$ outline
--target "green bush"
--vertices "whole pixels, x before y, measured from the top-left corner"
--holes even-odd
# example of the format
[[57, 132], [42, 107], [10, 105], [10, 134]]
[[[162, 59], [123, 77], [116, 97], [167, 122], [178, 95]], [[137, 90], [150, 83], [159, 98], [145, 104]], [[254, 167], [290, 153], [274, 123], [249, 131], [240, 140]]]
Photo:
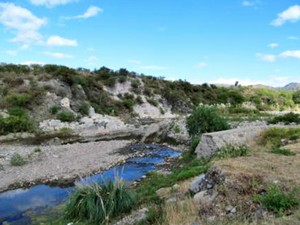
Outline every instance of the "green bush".
[[116, 77], [115, 76], [111, 76], [106, 80], [104, 80], [104, 84], [110, 87], [114, 87], [116, 83]]
[[290, 140], [294, 140], [298, 137], [300, 136], [300, 128], [283, 128], [273, 127], [275, 128], [270, 128], [262, 132], [260, 136], [260, 144], [263, 145], [270, 145], [274, 147], [280, 147], [282, 138], [283, 139]]
[[27, 93], [21, 94], [17, 94], [13, 93], [15, 94], [11, 94], [6, 97], [6, 102], [7, 102], [9, 106], [14, 107], [23, 107], [30, 103], [31, 98], [30, 95], [26, 94]]
[[278, 216], [282, 216], [286, 210], [291, 209], [291, 208], [299, 205], [299, 200], [296, 196], [296, 195], [298, 191], [295, 189], [289, 193], [282, 190], [281, 190], [279, 186], [275, 185], [271, 185], [268, 189], [266, 194], [262, 195], [256, 195], [254, 196], [254, 200], [260, 203], [269, 210], [275, 212]]
[[271, 153], [283, 155], [288, 156], [292, 156], [296, 155], [295, 153], [290, 151], [289, 149], [277, 148], [276, 147], [272, 149]]
[[277, 116], [267, 122], [270, 124], [275, 124], [281, 122], [285, 123], [286, 124], [294, 123], [299, 124], [300, 122], [300, 115], [298, 114], [296, 114], [292, 112], [288, 113], [284, 115]]
[[206, 132], [211, 132], [230, 129], [230, 127], [226, 120], [222, 117], [221, 117], [217, 108], [209, 106], [202, 105], [202, 106], [197, 107], [189, 117], [187, 117], [186, 124], [189, 135], [192, 136], [199, 135]]
[[139, 105], [143, 104], [144, 102], [141, 96], [137, 96], [136, 101]]
[[54, 115], [57, 114], [60, 109], [60, 107], [56, 105], [53, 105], [55, 106], [51, 106], [49, 109], [49, 112]]
[[67, 112], [66, 111], [59, 113], [57, 116], [57, 118], [63, 122], [72, 122], [76, 120], [76, 116], [71, 112]]
[[136, 104], [134, 100], [132, 99], [123, 99], [123, 103], [126, 108], [130, 111], [134, 110], [133, 109], [133, 106]]
[[14, 153], [11, 158], [10, 160], [10, 164], [13, 166], [21, 166], [26, 164], [26, 160], [19, 154], [18, 153]]
[[126, 189], [125, 184], [121, 181], [116, 181], [115, 183], [109, 182], [102, 185], [97, 184], [83, 185], [76, 190], [70, 197], [69, 201], [66, 206], [65, 213], [67, 218], [81, 221], [85, 221], [96, 224], [101, 224], [108, 223], [112, 219], [124, 213], [128, 213], [134, 207], [135, 203], [135, 198], [134, 194], [130, 190]]
[[247, 156], [249, 154], [250, 150], [248, 146], [243, 145], [241, 146], [227, 145], [227, 146], [220, 148], [217, 151], [215, 157], [219, 159], [233, 158], [238, 157]]
[[139, 80], [137, 79], [133, 80], [131, 82], [131, 87], [134, 89], [138, 89], [141, 84]]
[[32, 132], [34, 129], [34, 124], [32, 120], [28, 116], [26, 111], [18, 110], [16, 108], [10, 112], [12, 114], [8, 117], [4, 118], [0, 116], [0, 135], [4, 135], [9, 133], [22, 132]]
[[147, 102], [152, 105], [156, 107], [158, 106], [158, 103], [155, 99], [151, 98], [146, 98]]
[[89, 115], [89, 113], [90, 105], [87, 103], [85, 102], [81, 104], [78, 111], [79, 111], [80, 114], [85, 116]]

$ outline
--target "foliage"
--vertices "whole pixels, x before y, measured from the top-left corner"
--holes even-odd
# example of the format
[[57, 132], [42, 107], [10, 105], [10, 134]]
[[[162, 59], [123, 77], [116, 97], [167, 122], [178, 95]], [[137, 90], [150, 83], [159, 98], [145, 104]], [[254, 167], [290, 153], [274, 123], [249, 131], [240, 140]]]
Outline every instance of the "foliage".
[[296, 104], [300, 104], [300, 90], [296, 91], [295, 91], [292, 96], [293, 102]]
[[30, 103], [31, 97], [30, 99], [30, 95], [25, 93], [23, 94], [16, 94], [15, 93], [8, 95], [6, 98], [6, 102], [7, 102], [9, 106], [14, 107], [23, 107]]
[[147, 102], [152, 105], [156, 107], [158, 106], [158, 103], [155, 99], [151, 98], [146, 98]]
[[54, 105], [49, 108], [49, 112], [54, 115], [57, 114], [57, 113], [60, 109], [60, 107], [56, 105]]
[[71, 112], [63, 111], [64, 112], [60, 112], [58, 115], [57, 113], [57, 118], [63, 122], [72, 122], [76, 120], [76, 116]]
[[79, 106], [79, 110], [78, 110], [80, 114], [85, 116], [89, 115], [89, 113], [90, 105], [88, 103], [84, 102]]
[[254, 196], [254, 200], [260, 203], [269, 210], [275, 212], [277, 215], [282, 216], [286, 210], [291, 209], [291, 208], [299, 205], [299, 200], [296, 196], [296, 195], [298, 191], [295, 189], [290, 192], [288, 192], [281, 190], [279, 186], [275, 185], [271, 185], [268, 189], [266, 194], [262, 195], [256, 195]]
[[293, 152], [292, 152], [288, 149], [286, 149], [274, 147], [271, 152], [272, 153], [282, 155], [288, 156], [292, 156], [297, 155]]
[[262, 132], [260, 136], [260, 144], [265, 145], [271, 145], [274, 147], [280, 147], [282, 138], [283, 139], [289, 140], [293, 140], [296, 138], [300, 136], [300, 128], [279, 128], [273, 127], [275, 128], [270, 128]]
[[241, 146], [227, 145], [227, 146], [220, 148], [217, 150], [215, 158], [216, 157], [218, 159], [222, 159], [231, 158], [240, 157], [249, 155], [250, 149], [248, 146], [243, 145]]
[[294, 123], [299, 124], [300, 122], [300, 115], [292, 112], [288, 113], [284, 115], [277, 116], [267, 122], [270, 124], [275, 124], [281, 122], [285, 123], [286, 124]]
[[94, 183], [95, 184], [84, 185], [76, 190], [71, 196], [65, 210], [66, 218], [79, 220], [80, 221], [85, 221], [97, 224], [103, 224], [120, 215], [128, 212], [134, 207], [135, 203], [135, 198], [134, 194], [130, 190], [126, 189], [125, 185], [123, 181], [118, 180], [114, 182], [116, 183], [108, 182], [101, 185]]
[[32, 120], [29, 117], [27, 113], [24, 109], [18, 108], [13, 108], [9, 110], [9, 116], [5, 118], [4, 119], [1, 115], [0, 118], [0, 135], [17, 132], [27, 132], [25, 131], [32, 132], [34, 129], [34, 124]]
[[230, 127], [226, 120], [222, 117], [221, 117], [217, 108], [210, 106], [201, 105], [194, 110], [192, 114], [188, 117], [186, 122], [189, 135], [192, 136], [199, 135], [206, 132], [211, 132], [230, 129]]
[[10, 164], [13, 166], [21, 166], [26, 164], [26, 160], [18, 153], [14, 153], [11, 158], [10, 160]]

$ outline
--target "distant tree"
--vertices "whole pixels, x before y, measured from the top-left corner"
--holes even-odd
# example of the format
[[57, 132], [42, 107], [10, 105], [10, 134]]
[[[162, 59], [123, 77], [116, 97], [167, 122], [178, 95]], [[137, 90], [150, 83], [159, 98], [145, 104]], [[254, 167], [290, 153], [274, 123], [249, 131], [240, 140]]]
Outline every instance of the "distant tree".
[[296, 104], [300, 104], [300, 90], [299, 90], [295, 92], [294, 91], [292, 98], [294, 103]]

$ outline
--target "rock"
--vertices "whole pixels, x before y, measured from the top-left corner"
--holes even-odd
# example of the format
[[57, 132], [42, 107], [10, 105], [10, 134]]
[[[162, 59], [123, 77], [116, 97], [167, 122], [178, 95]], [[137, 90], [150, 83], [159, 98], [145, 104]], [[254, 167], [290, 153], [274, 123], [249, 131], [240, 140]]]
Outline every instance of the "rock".
[[66, 97], [64, 98], [60, 101], [60, 105], [65, 108], [70, 109], [70, 102], [69, 98]]
[[156, 191], [156, 194], [162, 199], [167, 199], [165, 198], [169, 197], [171, 190], [171, 188], [169, 187], [165, 188], [160, 188], [160, 189]]
[[194, 194], [193, 200], [195, 204], [200, 205], [210, 205], [215, 198], [217, 197], [218, 193], [213, 191], [211, 195], [207, 190], [199, 192], [195, 196]]
[[227, 214], [232, 214], [236, 213], [236, 208], [230, 205], [225, 208]]
[[197, 147], [195, 151], [197, 153], [197, 157], [200, 158], [208, 158], [214, 155], [217, 149], [223, 147], [227, 145], [245, 145], [247, 144], [255, 138], [262, 131], [267, 127], [265, 126], [256, 126], [258, 127], [245, 128], [241, 128], [229, 130], [210, 133], [206, 133], [202, 135], [201, 140]]
[[147, 216], [147, 212], [150, 211], [146, 208], [144, 208], [130, 214], [130, 215], [125, 217], [119, 221], [113, 224], [116, 225], [128, 225], [137, 224], [143, 220], [145, 220]]
[[173, 197], [168, 199], [164, 202], [167, 204], [175, 204], [173, 203], [177, 202], [177, 198], [175, 197]]
[[201, 174], [201, 175], [196, 177], [191, 184], [189, 188], [190, 191], [195, 194], [195, 193], [199, 193], [197, 192], [201, 191], [201, 189], [203, 185], [203, 184], [205, 181], [205, 174]]

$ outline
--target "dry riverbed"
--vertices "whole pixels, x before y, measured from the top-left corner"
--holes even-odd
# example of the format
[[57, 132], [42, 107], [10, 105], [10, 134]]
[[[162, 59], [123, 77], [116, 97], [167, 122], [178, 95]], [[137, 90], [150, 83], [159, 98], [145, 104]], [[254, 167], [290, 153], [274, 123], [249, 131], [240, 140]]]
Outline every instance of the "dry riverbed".
[[[118, 150], [125, 147], [131, 143], [131, 141], [125, 140], [114, 140], [110, 141], [106, 141], [85, 143], [79, 143], [54, 146], [35, 146], [13, 145], [0, 145], [0, 163], [3, 167], [0, 171], [0, 192], [14, 188], [32, 185], [36, 183], [57, 183], [70, 182], [79, 177], [83, 177], [103, 170], [113, 166], [127, 159], [131, 155], [129, 154], [123, 155], [118, 152]], [[26, 164], [22, 166], [14, 166], [10, 165], [10, 158], [15, 153], [17, 153], [27, 160]]]

